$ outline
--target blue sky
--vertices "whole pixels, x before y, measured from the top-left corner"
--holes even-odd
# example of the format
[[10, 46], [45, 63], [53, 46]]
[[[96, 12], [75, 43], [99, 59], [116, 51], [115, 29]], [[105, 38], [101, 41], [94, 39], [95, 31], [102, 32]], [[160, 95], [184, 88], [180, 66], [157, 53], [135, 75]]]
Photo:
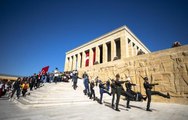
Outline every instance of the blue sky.
[[152, 52], [165, 49], [170, 48], [174, 41], [179, 41], [183, 44], [188, 44], [188, 2], [184, 0], [113, 0], [0, 0], [0, 73], [3, 73], [17, 75], [31, 75], [40, 71], [42, 67], [49, 65], [50, 67], [49, 72], [53, 71], [57, 66], [61, 72], [64, 68], [65, 53], [70, 50], [113, 30], [126, 24], [131, 30]]

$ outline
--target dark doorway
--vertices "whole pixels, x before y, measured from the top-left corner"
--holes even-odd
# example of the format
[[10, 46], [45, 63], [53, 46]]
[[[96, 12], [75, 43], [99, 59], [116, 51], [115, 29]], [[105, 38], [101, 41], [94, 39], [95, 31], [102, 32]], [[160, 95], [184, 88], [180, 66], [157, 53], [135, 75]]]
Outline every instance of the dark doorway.
[[111, 61], [111, 42], [107, 42], [109, 43], [106, 43], [107, 49], [107, 62]]
[[100, 61], [98, 62], [103, 63], [103, 46], [101, 45], [99, 46], [100, 56]]
[[71, 56], [72, 61], [71, 66], [71, 72], [73, 69], [73, 56]]
[[115, 40], [116, 50], [116, 56], [119, 58], [117, 59], [121, 59], [121, 51], [120, 38], [119, 38]]
[[93, 56], [93, 66], [96, 60], [96, 49], [94, 48], [92, 48]]

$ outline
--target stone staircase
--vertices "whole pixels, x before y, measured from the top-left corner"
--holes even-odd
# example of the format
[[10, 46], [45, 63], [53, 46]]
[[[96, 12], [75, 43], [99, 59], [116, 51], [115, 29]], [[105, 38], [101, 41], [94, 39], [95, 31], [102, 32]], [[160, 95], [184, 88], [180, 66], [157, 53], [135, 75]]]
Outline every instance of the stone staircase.
[[[14, 102], [23, 107], [34, 107], [51, 106], [55, 106], [64, 105], [69, 104], [67, 105], [76, 104], [91, 104], [95, 102], [83, 94], [84, 85], [83, 87], [83, 82], [80, 78], [78, 81], [78, 86], [76, 90], [73, 89], [71, 79], [69, 83], [61, 82], [56, 84], [54, 83], [44, 83], [46, 84], [42, 87], [36, 90], [30, 91], [29, 90], [30, 94], [25, 97], [19, 97], [21, 98], [15, 101]], [[100, 98], [99, 92], [99, 88], [97, 87], [95, 87], [95, 91], [96, 97]], [[111, 99], [111, 97], [107, 95], [104, 95], [103, 100]]]

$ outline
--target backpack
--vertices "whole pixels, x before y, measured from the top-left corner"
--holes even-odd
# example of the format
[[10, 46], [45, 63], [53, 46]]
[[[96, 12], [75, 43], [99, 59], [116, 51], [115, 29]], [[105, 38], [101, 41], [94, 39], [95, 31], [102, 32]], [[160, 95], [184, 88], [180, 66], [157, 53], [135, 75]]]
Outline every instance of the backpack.
[[28, 89], [28, 88], [27, 84], [24, 84], [23, 89]]

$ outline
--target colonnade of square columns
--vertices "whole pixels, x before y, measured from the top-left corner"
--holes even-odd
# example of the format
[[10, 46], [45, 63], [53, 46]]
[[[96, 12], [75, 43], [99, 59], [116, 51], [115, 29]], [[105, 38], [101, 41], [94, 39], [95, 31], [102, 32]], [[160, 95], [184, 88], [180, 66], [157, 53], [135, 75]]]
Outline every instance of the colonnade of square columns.
[[[99, 64], [108, 62], [112, 61], [116, 58], [117, 59], [122, 59], [120, 58], [135, 56], [137, 53], [139, 49], [138, 45], [135, 44], [134, 41], [130, 41], [132, 40], [125, 38], [127, 37], [120, 37], [114, 40], [108, 41], [90, 48], [89, 47], [88, 49], [89, 45], [77, 51], [84, 50], [80, 52], [75, 51], [75, 54], [70, 55], [66, 56], [65, 65], [65, 70], [67, 71], [78, 70], [78, 69], [86, 67], [95, 65], [95, 64]], [[89, 59], [89, 63], [88, 66], [86, 66], [86, 59]], [[86, 53], [90, 55], [87, 58]], [[108, 52], [109, 50], [110, 52], [110, 53]], [[108, 46], [106, 45], [109, 44]], [[94, 58], [95, 56], [95, 60]]]

